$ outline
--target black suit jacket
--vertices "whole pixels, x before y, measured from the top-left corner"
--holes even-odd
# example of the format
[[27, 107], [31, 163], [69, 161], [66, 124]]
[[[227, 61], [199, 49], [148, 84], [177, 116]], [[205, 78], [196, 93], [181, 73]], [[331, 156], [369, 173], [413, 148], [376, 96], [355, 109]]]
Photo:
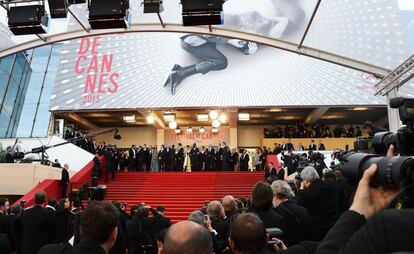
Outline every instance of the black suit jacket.
[[16, 241], [16, 253], [19, 254], [20, 254], [22, 250], [23, 238], [23, 229], [22, 218], [19, 216], [13, 216], [15, 215], [9, 217], [11, 222], [12, 228]]
[[311, 233], [312, 223], [307, 210], [303, 207], [297, 204], [297, 202], [292, 200], [286, 200], [278, 205], [274, 210], [277, 213], [282, 216], [285, 224], [285, 229], [284, 242], [287, 246], [291, 246], [299, 243], [305, 240], [310, 239]]
[[339, 210], [338, 195], [337, 190], [331, 185], [319, 179], [310, 184], [308, 189], [303, 190], [299, 190], [296, 196], [297, 203], [304, 207], [308, 210], [312, 222], [317, 229], [319, 233], [315, 234], [316, 238], [311, 240], [319, 241], [322, 240], [325, 235], [328, 231], [334, 224], [338, 218], [339, 214]]
[[70, 222], [71, 216], [71, 212], [67, 210], [59, 210], [57, 211], [56, 211], [53, 217], [53, 222], [55, 234], [54, 237], [54, 243], [58, 244], [69, 240], [69, 228], [71, 224]]
[[69, 183], [70, 177], [69, 179], [69, 174], [68, 169], [67, 171], [64, 167], [62, 170], [61, 183], [61, 185], [66, 185]]
[[248, 170], [248, 166], [249, 162], [250, 159], [248, 154], [243, 154], [240, 159], [240, 170], [246, 171]]
[[3, 214], [5, 213], [0, 212], [0, 234], [4, 234], [6, 235], [8, 240], [8, 244], [12, 251], [15, 251], [17, 247], [17, 245], [15, 235], [13, 231], [11, 222], [10, 217], [10, 216]]
[[3, 233], [0, 233], [0, 253], [8, 254], [11, 253], [11, 250], [7, 235]]
[[154, 237], [156, 237], [158, 233], [164, 229], [166, 229], [170, 227], [171, 225], [171, 220], [168, 218], [162, 215], [158, 215], [160, 216], [157, 216], [153, 224], [151, 229], [153, 238]]
[[309, 145], [308, 150], [317, 150], [317, 148], [316, 144], [312, 144], [314, 145]]
[[265, 225], [266, 228], [278, 228], [282, 230], [283, 231], [285, 231], [285, 225], [282, 216], [275, 212], [272, 208], [267, 210], [263, 210], [252, 206], [246, 211], [248, 212], [257, 214], [258, 216], [262, 221]]
[[74, 247], [73, 252], [74, 250], [73, 254], [106, 254], [106, 253], [98, 243], [86, 241], [81, 241], [79, 244]]
[[23, 254], [36, 254], [43, 245], [49, 244], [53, 242], [54, 234], [52, 219], [52, 215], [44, 208], [39, 206], [35, 206], [26, 210], [25, 210], [22, 217], [24, 230], [23, 235]]
[[366, 221], [363, 216], [353, 211], [348, 211], [344, 213], [329, 232], [324, 240], [320, 244], [315, 254], [329, 254], [333, 253], [338, 254], [354, 254], [359, 253], [370, 254], [395, 253], [399, 252], [410, 253], [414, 253], [414, 240], [413, 242], [414, 228], [412, 223], [414, 216], [414, 209], [409, 209], [401, 210], [393, 209], [384, 211], [375, 215]]

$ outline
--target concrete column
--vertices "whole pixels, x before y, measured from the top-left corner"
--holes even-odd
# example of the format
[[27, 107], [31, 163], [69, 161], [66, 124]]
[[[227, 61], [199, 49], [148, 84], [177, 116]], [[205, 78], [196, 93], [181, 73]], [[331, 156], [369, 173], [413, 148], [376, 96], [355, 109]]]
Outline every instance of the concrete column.
[[229, 146], [231, 149], [239, 147], [238, 146], [238, 131], [237, 127], [230, 127], [230, 139], [229, 144], [230, 142]]
[[165, 133], [164, 129], [157, 129], [157, 147], [160, 148], [161, 146], [162, 145], [166, 143], [164, 143], [165, 141]]
[[389, 127], [389, 131], [393, 132], [395, 133], [402, 125], [401, 121], [400, 121], [398, 109], [394, 109], [389, 106], [390, 99], [396, 97], [397, 97], [397, 91], [396, 89], [392, 89], [387, 95], [387, 103], [388, 115]]

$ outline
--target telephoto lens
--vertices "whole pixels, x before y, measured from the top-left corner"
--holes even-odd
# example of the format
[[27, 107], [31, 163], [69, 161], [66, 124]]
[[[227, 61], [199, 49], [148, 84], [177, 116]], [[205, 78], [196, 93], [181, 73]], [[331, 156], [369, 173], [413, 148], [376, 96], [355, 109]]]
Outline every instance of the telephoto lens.
[[351, 153], [343, 156], [342, 174], [349, 180], [351, 184], [357, 185], [362, 177], [365, 170], [369, 168], [373, 164], [377, 164], [378, 169], [371, 184], [374, 186], [396, 189], [403, 188], [414, 181], [414, 170], [414, 161], [412, 157], [400, 156], [402, 157], [380, 157], [375, 155], [362, 153]]

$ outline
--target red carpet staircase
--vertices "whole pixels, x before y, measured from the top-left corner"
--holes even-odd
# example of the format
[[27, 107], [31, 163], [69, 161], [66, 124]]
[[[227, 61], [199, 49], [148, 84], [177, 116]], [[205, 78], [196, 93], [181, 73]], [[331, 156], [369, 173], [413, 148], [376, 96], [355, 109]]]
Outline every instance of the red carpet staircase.
[[264, 180], [264, 172], [255, 173], [251, 172], [203, 172], [181, 173], [175, 172], [157, 173], [129, 172], [127, 173], [117, 173], [115, 181], [107, 182], [107, 200], [116, 200], [127, 203], [129, 209], [133, 205], [143, 202], [153, 207], [163, 204], [166, 208], [166, 216], [170, 218], [174, 222], [186, 220], [191, 211], [202, 208], [205, 202], [213, 200], [220, 199], [226, 195], [231, 195], [235, 197], [249, 197], [253, 186], [256, 182]]

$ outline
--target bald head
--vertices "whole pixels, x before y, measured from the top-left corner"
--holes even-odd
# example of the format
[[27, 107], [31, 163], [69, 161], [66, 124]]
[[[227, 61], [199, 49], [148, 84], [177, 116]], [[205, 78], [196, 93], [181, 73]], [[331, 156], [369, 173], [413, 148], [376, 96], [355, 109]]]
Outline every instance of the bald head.
[[207, 229], [194, 222], [190, 221], [182, 221], [170, 227], [167, 232], [164, 241], [164, 246], [163, 250], [164, 254], [212, 254], [213, 250], [212, 239], [210, 234]]
[[222, 200], [222, 205], [226, 213], [230, 213], [234, 212], [237, 208], [237, 205], [233, 196], [227, 195], [229, 196], [225, 196]]
[[225, 214], [224, 215], [224, 210], [222, 204], [218, 201], [216, 200], [209, 203], [207, 209], [207, 213], [210, 217], [218, 219], [223, 218]]
[[231, 225], [230, 230], [230, 245], [234, 253], [245, 253], [256, 252], [260, 250], [266, 246], [267, 242], [267, 236], [265, 226], [258, 216], [254, 214], [250, 213], [246, 213], [236, 217]]

